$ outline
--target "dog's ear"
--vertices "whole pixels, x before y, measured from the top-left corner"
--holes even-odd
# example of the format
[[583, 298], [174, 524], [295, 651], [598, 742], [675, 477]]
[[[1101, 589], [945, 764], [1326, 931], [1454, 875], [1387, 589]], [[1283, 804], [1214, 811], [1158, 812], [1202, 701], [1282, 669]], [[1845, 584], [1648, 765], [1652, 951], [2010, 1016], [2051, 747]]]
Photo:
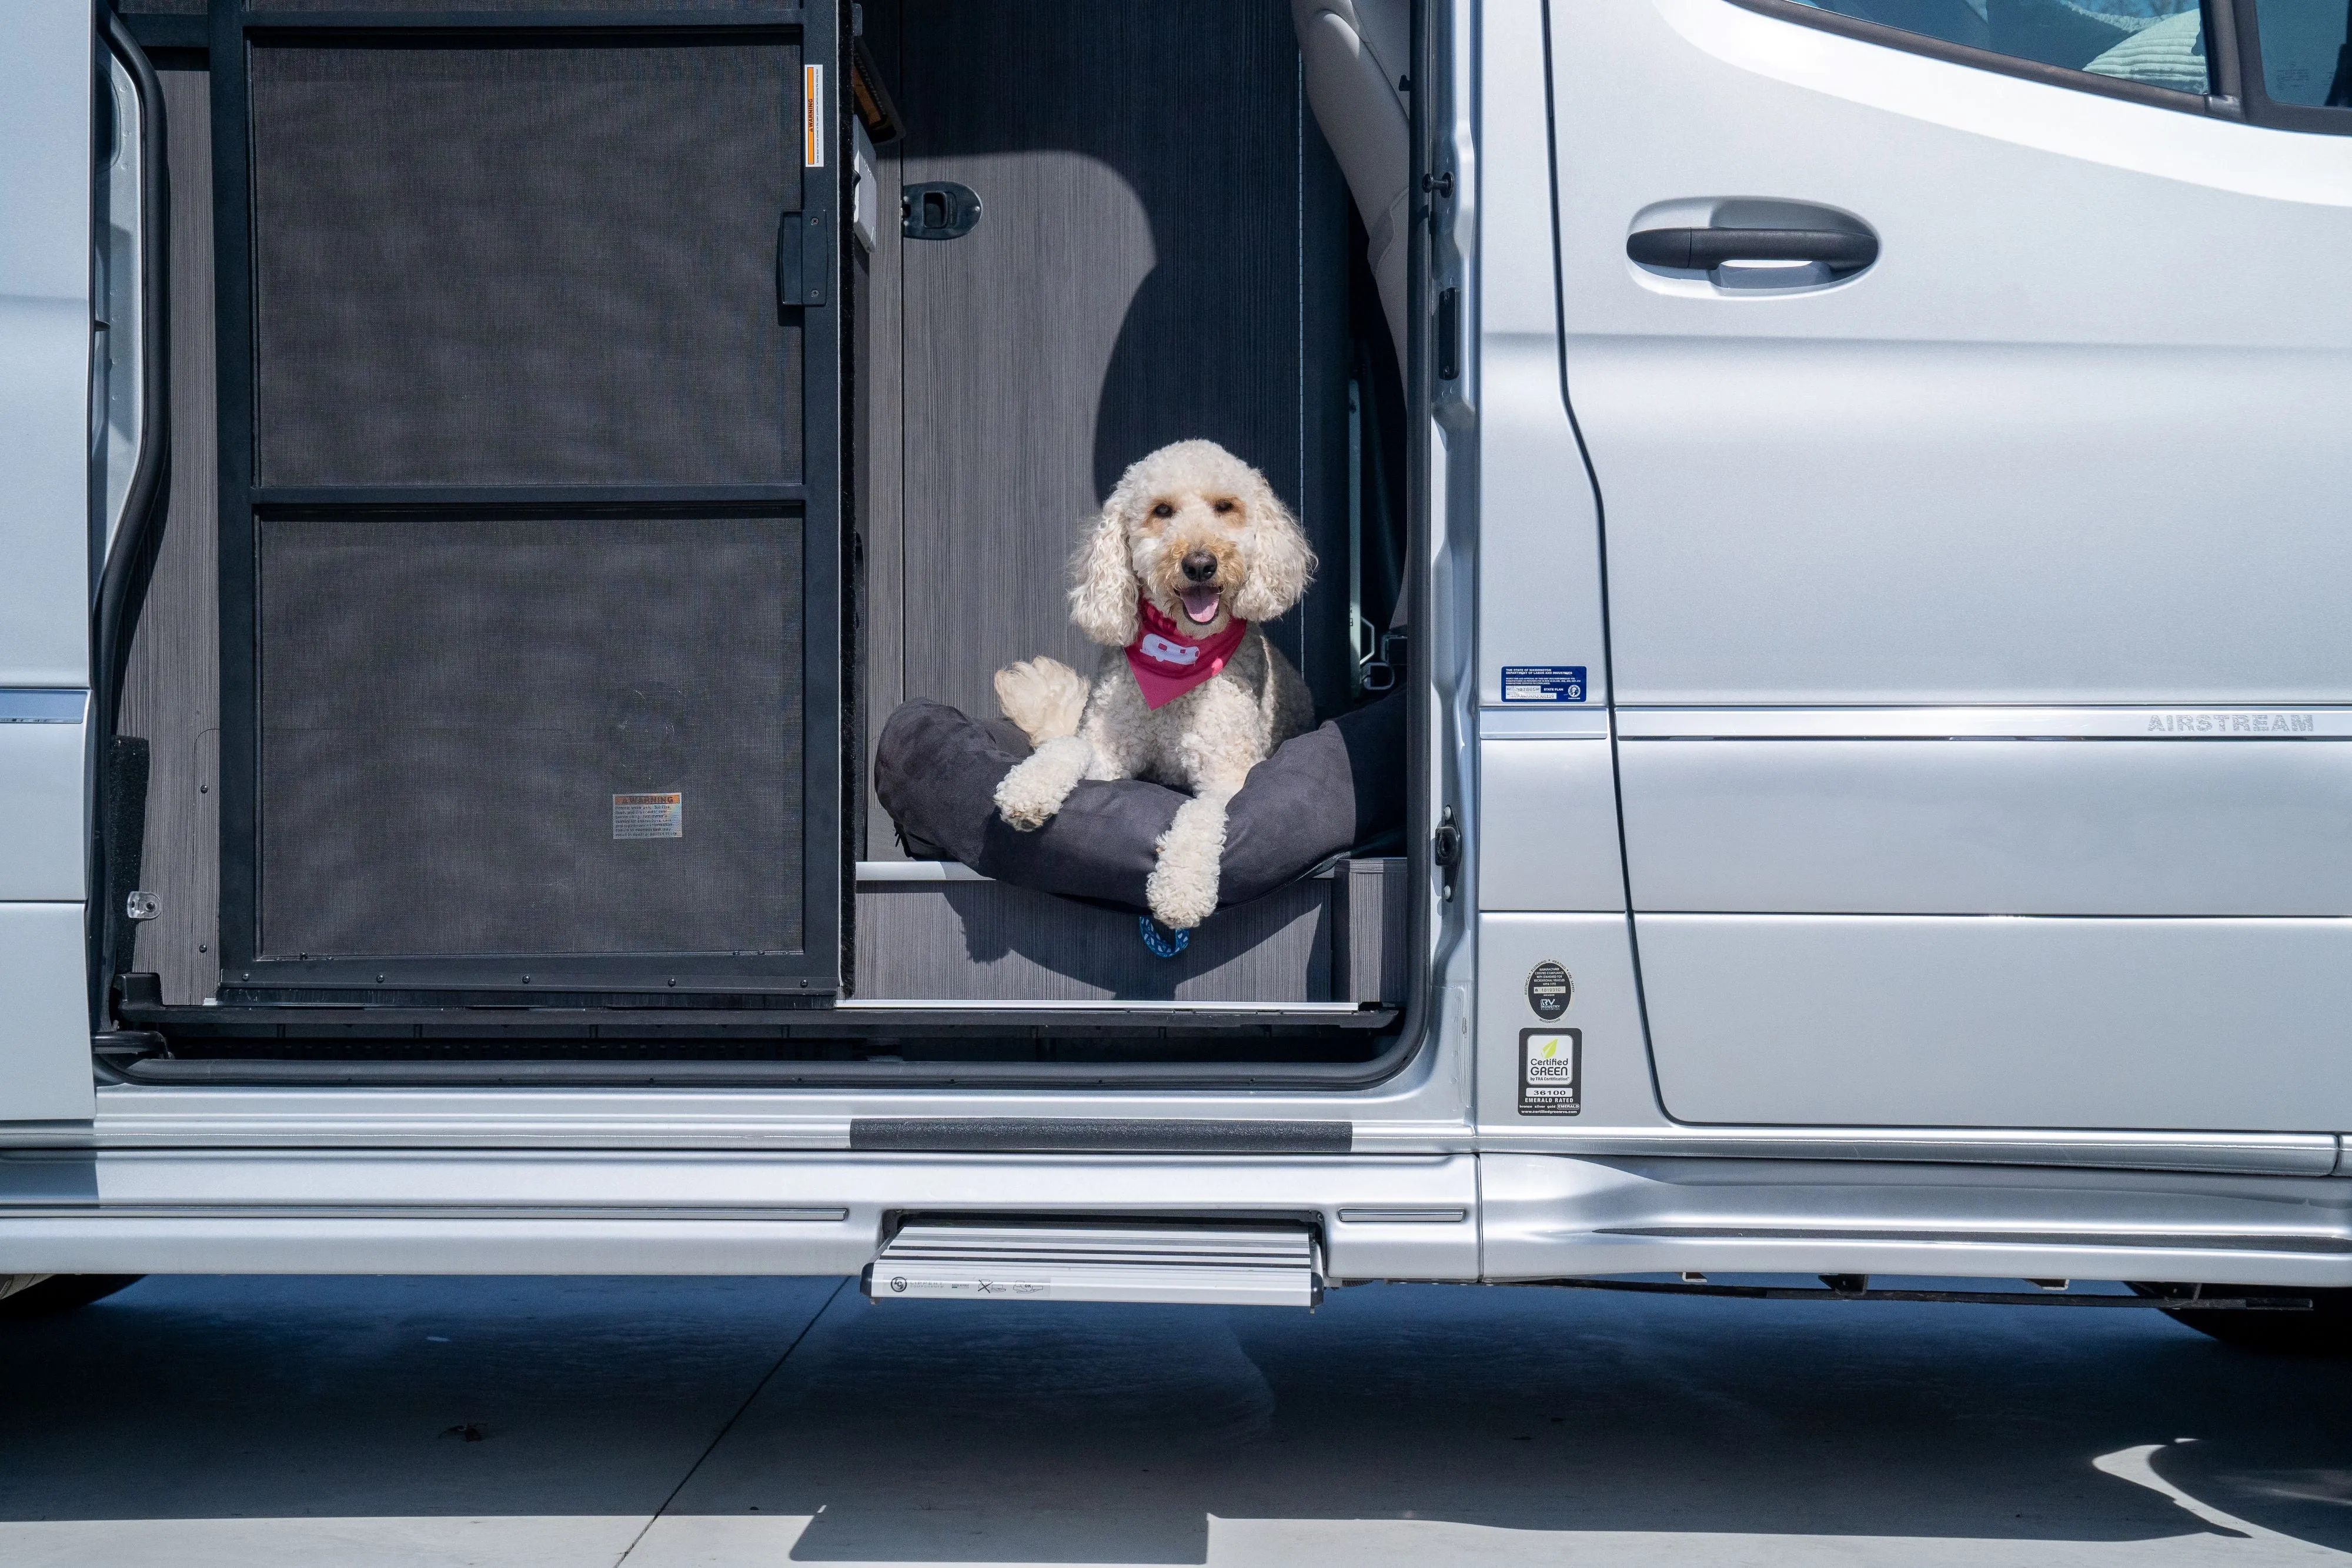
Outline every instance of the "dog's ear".
[[1073, 622], [1090, 641], [1108, 646], [1123, 646], [1134, 640], [1139, 628], [1138, 607], [1139, 589], [1129, 558], [1127, 515], [1132, 498], [1123, 483], [1107, 502], [1099, 518], [1086, 533], [1073, 559], [1069, 598]]
[[1241, 542], [1247, 580], [1234, 596], [1230, 609], [1236, 617], [1254, 622], [1274, 620], [1299, 601], [1318, 563], [1303, 530], [1263, 480], [1255, 476], [1249, 497], [1250, 522]]

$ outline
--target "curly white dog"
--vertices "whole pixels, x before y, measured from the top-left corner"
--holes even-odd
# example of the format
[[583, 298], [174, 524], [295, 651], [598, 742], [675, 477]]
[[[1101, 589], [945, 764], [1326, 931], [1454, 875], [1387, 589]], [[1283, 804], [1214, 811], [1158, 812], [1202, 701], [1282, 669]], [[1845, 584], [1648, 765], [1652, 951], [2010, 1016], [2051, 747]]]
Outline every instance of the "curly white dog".
[[1005, 821], [1033, 831], [1055, 815], [1080, 779], [1150, 779], [1192, 793], [1160, 839], [1146, 896], [1155, 918], [1172, 929], [1194, 926], [1216, 909], [1227, 804], [1255, 764], [1312, 724], [1312, 700], [1299, 674], [1257, 627], [1298, 601], [1316, 565], [1306, 538], [1260, 473], [1212, 442], [1193, 440], [1165, 446], [1129, 466], [1075, 556], [1070, 600], [1074, 624], [1108, 650], [1091, 686], [1070, 667], [1042, 656], [1000, 670], [993, 679], [1003, 714], [1027, 734], [1036, 750], [1002, 780], [994, 800]]

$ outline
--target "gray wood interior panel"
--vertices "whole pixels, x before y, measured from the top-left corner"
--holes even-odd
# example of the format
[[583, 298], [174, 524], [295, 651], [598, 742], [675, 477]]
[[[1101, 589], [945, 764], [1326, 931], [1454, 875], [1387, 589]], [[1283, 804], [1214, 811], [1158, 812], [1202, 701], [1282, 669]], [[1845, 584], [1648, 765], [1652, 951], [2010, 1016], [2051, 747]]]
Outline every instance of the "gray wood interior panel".
[[132, 647], [124, 689], [121, 733], [149, 738], [152, 750], [142, 881], [161, 900], [159, 916], [140, 928], [127, 967], [158, 973], [167, 1003], [194, 1004], [214, 994], [217, 987], [219, 653], [217, 488], [210, 107], [207, 73], [166, 69], [160, 73], [165, 103], [173, 219], [171, 236], [173, 464], [164, 532]]
[[[856, 392], [856, 470], [858, 485], [857, 526], [864, 564], [863, 693], [866, 756], [871, 758], [884, 724], [904, 698], [905, 605], [904, 406], [901, 343], [902, 301], [898, 195], [903, 181], [898, 142], [877, 148], [877, 243], [856, 277], [856, 337], [852, 381]], [[875, 0], [865, 6], [866, 40], [887, 83], [898, 80], [898, 0]], [[892, 823], [873, 795], [869, 769], [866, 800], [865, 856], [873, 860], [903, 859]]]
[[1411, 990], [1406, 896], [1409, 879], [1406, 861], [1399, 857], [1345, 860], [1339, 864], [1334, 903], [1339, 915], [1335, 937], [1333, 996], [1339, 1000], [1405, 1002]]
[[1332, 999], [1333, 878], [1317, 878], [1291, 884], [1250, 904], [1223, 909], [1195, 929], [1189, 948], [1172, 959], [1157, 958], [1142, 946], [1136, 916], [994, 882], [863, 883], [856, 893], [861, 956], [859, 996], [866, 999], [1046, 1000], [1323, 1001]]
[[1128, 463], [1169, 440], [1216, 439], [1264, 470], [1334, 565], [1310, 612], [1293, 612], [1275, 630], [1328, 708], [1344, 699], [1346, 212], [1344, 188], [1303, 101], [1288, 8], [1251, 0], [1172, 0], [1150, 5], [1103, 5], [1077, 0], [906, 0], [892, 89], [908, 122], [903, 178], [961, 181], [982, 195], [984, 216], [971, 234], [950, 243], [904, 242], [906, 539], [904, 693], [993, 715], [992, 672], [1013, 659], [1047, 653], [1090, 670], [1099, 654], [1067, 624], [1065, 565], [1078, 532]]

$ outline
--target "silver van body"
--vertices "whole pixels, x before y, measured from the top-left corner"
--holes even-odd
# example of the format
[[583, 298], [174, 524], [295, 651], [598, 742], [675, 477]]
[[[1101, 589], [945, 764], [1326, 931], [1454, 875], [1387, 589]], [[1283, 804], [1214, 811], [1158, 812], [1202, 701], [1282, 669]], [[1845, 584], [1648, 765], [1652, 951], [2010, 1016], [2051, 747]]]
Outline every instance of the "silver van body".
[[[1779, 0], [1422, 0], [1415, 113], [1422, 198], [1406, 356], [1421, 461], [1414, 542], [1415, 995], [1377, 1075], [1235, 1071], [1160, 1082], [976, 1073], [770, 1084], [645, 1072], [645, 1082], [144, 1081], [93, 1066], [93, 1036], [117, 1028], [95, 983], [93, 615], [138, 434], [136, 135], [91, 167], [99, 95], [123, 76], [81, 5], [47, 0], [0, 17], [0, 1272], [845, 1273], [864, 1270], [911, 1218], [1143, 1228], [1131, 1294], [1192, 1300], [1150, 1282], [1174, 1228], [1243, 1224], [1307, 1232], [1320, 1280], [1520, 1281], [1667, 1272], [2113, 1280], [2352, 1288], [2352, 642], [2341, 630], [2352, 527], [2340, 454], [2352, 392], [2352, 301], [2324, 261], [2352, 247], [2352, 137], [2246, 113], [2244, 87], [2114, 89], [1811, 20]], [[1866, 264], [1764, 256], [1677, 267], [1628, 252], [1634, 235], [1748, 230], [1867, 237]]]

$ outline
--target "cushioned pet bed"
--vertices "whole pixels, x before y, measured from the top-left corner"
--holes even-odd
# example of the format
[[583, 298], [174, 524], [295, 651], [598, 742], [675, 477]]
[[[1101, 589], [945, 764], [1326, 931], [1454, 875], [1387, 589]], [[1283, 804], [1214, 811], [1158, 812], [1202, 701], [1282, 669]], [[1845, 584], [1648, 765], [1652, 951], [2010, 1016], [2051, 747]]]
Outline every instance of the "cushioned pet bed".
[[[900, 706], [885, 727], [875, 759], [874, 787], [908, 854], [918, 859], [957, 860], [996, 881], [1144, 912], [1155, 844], [1187, 796], [1161, 785], [1137, 779], [1080, 782], [1055, 818], [1034, 832], [1021, 832], [1001, 821], [992, 800], [999, 780], [1031, 751], [1025, 737], [1007, 720], [981, 722], [940, 703], [916, 700]], [[1350, 851], [1396, 853], [1404, 817], [1405, 708], [1400, 693], [1334, 719], [1287, 742], [1255, 768], [1230, 804], [1219, 901], [1227, 905], [1250, 902]]]

